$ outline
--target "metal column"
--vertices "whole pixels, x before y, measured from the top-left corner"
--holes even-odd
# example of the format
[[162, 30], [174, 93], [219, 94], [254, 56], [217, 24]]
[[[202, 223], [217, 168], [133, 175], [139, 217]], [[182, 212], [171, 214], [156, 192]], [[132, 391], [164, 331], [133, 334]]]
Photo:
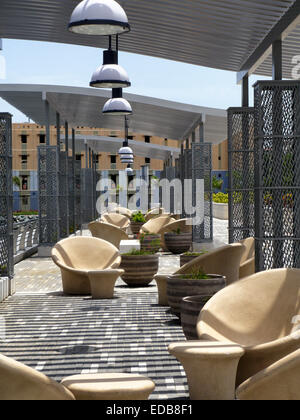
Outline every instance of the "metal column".
[[0, 226], [0, 301], [4, 299], [15, 292], [15, 286], [13, 278], [14, 272], [13, 249], [13, 215], [12, 211], [13, 203], [12, 180], [12, 116], [8, 113], [0, 113], [0, 216], [1, 214]]

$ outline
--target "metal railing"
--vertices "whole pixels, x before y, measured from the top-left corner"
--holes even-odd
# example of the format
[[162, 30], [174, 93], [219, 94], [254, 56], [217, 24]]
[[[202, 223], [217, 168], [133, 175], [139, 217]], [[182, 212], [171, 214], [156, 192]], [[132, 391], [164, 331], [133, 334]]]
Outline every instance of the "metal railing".
[[22, 222], [14, 223], [13, 228], [13, 247], [15, 263], [22, 258], [26, 257], [34, 252], [39, 243], [39, 221], [37, 217], [36, 219], [32, 219], [27, 221]]

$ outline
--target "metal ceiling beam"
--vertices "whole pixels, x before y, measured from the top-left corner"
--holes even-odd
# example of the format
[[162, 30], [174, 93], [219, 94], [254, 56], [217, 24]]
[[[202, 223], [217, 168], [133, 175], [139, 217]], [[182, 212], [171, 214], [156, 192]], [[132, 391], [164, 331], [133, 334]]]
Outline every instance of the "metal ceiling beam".
[[290, 8], [261, 42], [255, 50], [247, 59], [241, 67], [237, 75], [237, 83], [240, 84], [245, 76], [249, 76], [254, 73], [261, 64], [265, 61], [268, 56], [272, 54], [272, 47], [275, 42], [279, 40], [283, 41], [300, 23], [300, 0], [295, 0], [294, 4]]

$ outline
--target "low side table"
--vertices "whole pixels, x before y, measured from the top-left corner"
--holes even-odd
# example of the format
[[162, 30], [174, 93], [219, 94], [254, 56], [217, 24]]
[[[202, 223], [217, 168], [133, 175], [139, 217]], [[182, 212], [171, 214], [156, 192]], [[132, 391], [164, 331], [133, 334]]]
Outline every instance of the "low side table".
[[155, 388], [154, 382], [148, 378], [137, 374], [115, 373], [105, 373], [103, 374], [82, 374], [68, 377], [62, 380], [61, 384], [71, 391], [77, 400], [147, 400]]
[[174, 343], [169, 346], [169, 352], [177, 358], [183, 366], [187, 376], [191, 400], [235, 400], [235, 395], [237, 369], [240, 358], [244, 355], [245, 351], [241, 346], [230, 343], [223, 342], [201, 341], [188, 341], [184, 342]]

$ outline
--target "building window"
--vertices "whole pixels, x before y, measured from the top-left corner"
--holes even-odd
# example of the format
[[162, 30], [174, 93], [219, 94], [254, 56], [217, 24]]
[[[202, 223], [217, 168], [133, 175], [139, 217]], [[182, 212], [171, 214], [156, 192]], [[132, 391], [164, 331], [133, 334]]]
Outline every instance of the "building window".
[[146, 164], [150, 164], [151, 162], [151, 158], [145, 158], [145, 162]]
[[28, 197], [22, 197], [22, 205], [24, 206], [28, 206]]
[[81, 161], [81, 154], [76, 154], [76, 161]]
[[28, 156], [26, 155], [21, 155], [21, 163], [23, 164], [27, 164], [28, 160]]
[[145, 136], [145, 143], [150, 143], [151, 141], [151, 137], [149, 136]]
[[22, 190], [28, 190], [28, 176], [22, 176]]
[[128, 140], [133, 140], [134, 138], [134, 136], [128, 136]]
[[39, 137], [39, 143], [41, 144], [45, 144], [46, 142], [46, 135], [44, 134], [40, 134]]
[[21, 135], [21, 143], [23, 144], [27, 144], [27, 137], [29, 136], [25, 135]]
[[110, 156], [111, 162], [111, 164], [116, 164], [117, 162], [117, 156], [116, 155], [112, 155]]

